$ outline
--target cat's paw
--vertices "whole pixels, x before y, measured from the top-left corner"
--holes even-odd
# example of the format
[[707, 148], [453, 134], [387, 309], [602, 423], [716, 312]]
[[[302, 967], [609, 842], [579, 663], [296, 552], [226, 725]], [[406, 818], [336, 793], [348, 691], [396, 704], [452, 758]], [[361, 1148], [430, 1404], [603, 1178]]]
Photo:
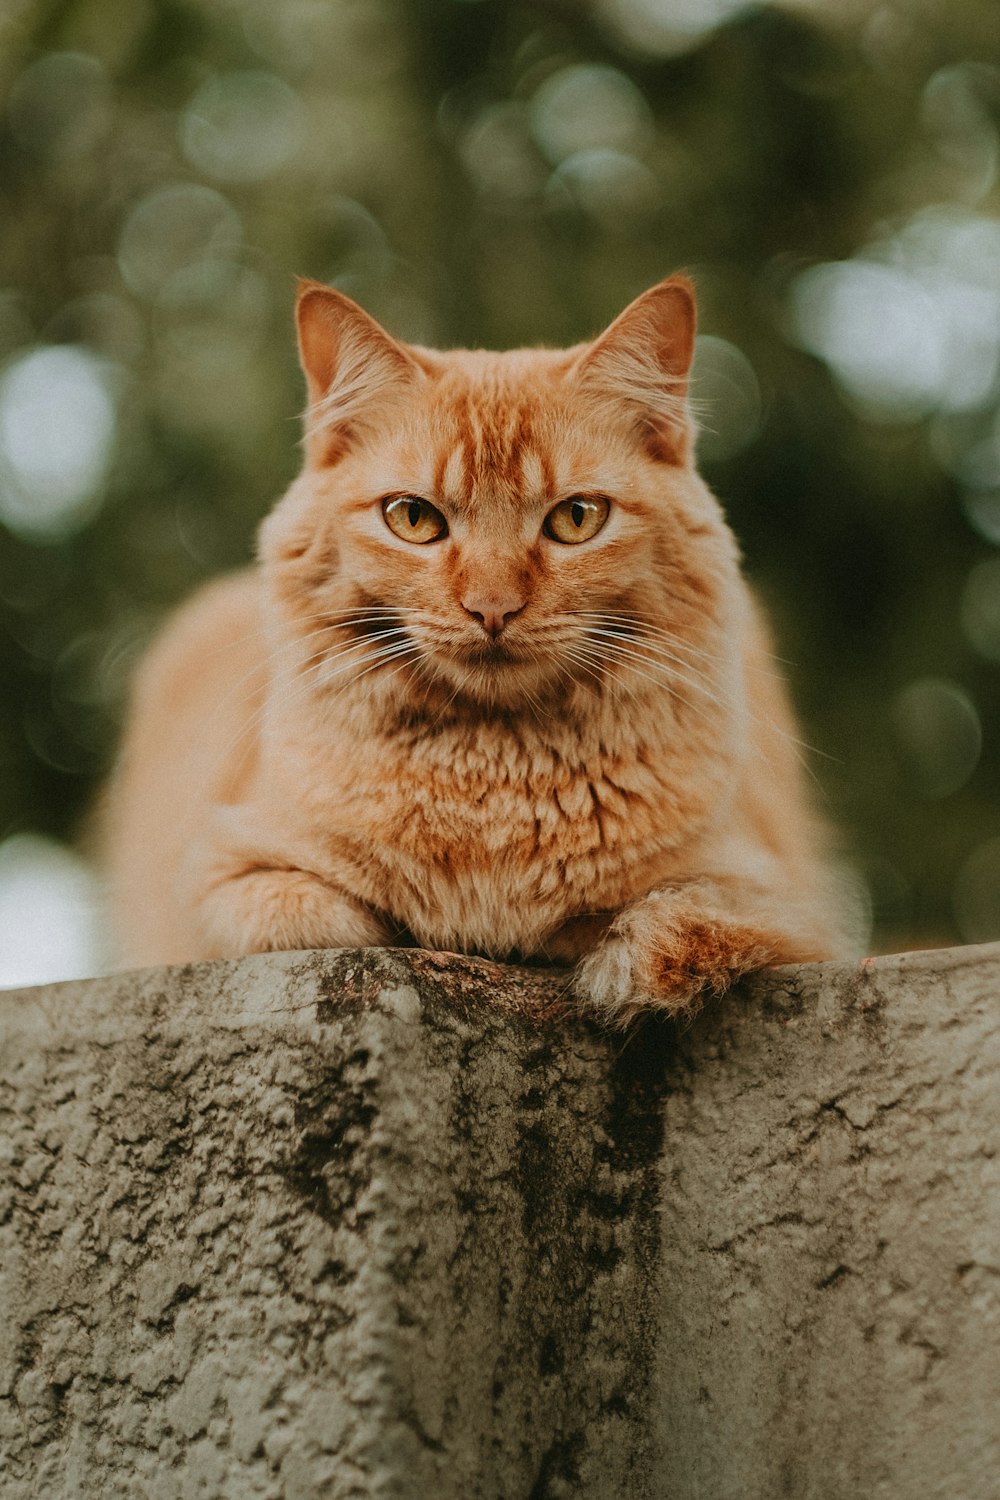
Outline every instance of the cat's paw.
[[581, 1006], [612, 1025], [626, 1026], [643, 1010], [650, 1007], [653, 999], [641, 990], [636, 977], [632, 951], [626, 938], [610, 935], [578, 964], [573, 979], [573, 993]]
[[335, 881], [309, 868], [310, 850], [296, 851], [273, 830], [253, 806], [229, 805], [214, 809], [207, 833], [190, 847], [184, 869], [189, 904], [196, 919], [200, 957], [225, 957], [264, 951], [329, 948], [358, 948], [385, 944], [390, 938], [384, 921]]
[[783, 957], [777, 938], [750, 924], [736, 922], [727, 916], [690, 909], [673, 893], [652, 896], [620, 916], [607, 936], [577, 967], [572, 988], [581, 1005], [612, 1025], [623, 1027], [652, 1010], [671, 1015], [693, 1014], [708, 997], [721, 995], [740, 977]]
[[358, 948], [385, 944], [389, 940], [384, 924], [363, 906], [304, 870], [265, 868], [248, 870], [215, 885], [204, 895], [197, 909], [205, 951], [225, 955], [280, 950], [328, 948]]
[[611, 935], [579, 963], [574, 975], [573, 992], [583, 1008], [612, 1026], [625, 1028], [642, 1015], [654, 1010], [675, 1015], [696, 1009], [702, 987], [693, 976], [677, 974], [668, 982], [652, 990], [642, 957], [626, 936]]

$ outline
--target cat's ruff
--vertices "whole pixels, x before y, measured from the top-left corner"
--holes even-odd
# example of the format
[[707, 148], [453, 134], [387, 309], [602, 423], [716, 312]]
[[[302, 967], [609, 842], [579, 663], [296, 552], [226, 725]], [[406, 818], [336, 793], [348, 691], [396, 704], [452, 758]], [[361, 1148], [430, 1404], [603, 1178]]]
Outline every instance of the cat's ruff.
[[687, 382], [695, 332], [691, 284], [674, 277], [638, 298], [597, 340], [568, 350], [434, 351], [398, 343], [342, 293], [304, 282], [298, 298], [299, 340], [309, 389], [304, 470], [263, 526], [258, 566], [210, 587], [177, 614], [140, 669], [107, 822], [110, 880], [125, 961], [155, 964], [270, 949], [400, 943], [574, 963], [578, 998], [618, 1022], [649, 1006], [683, 1010], [754, 966], [827, 955], [837, 943], [820, 834], [807, 803], [791, 711], [722, 511], [695, 470]]

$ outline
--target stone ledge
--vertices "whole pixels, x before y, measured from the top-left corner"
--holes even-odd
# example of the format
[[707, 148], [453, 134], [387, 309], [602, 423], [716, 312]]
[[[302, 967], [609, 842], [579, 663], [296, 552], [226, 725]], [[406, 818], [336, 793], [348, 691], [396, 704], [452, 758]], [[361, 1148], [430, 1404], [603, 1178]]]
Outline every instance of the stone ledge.
[[1000, 946], [774, 971], [681, 1030], [654, 1022], [626, 1042], [566, 1013], [563, 976], [401, 949], [275, 955], [0, 994], [0, 1495], [6, 1500], [376, 1497], [506, 1500], [671, 1496], [671, 1500], [917, 1500], [1000, 1495]]

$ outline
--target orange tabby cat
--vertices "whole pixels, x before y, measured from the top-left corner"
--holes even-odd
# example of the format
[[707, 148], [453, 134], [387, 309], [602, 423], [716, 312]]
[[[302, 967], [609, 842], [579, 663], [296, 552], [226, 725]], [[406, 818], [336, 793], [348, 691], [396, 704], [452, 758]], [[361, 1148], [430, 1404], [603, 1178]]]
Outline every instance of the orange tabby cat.
[[616, 1021], [650, 1005], [676, 1012], [760, 965], [829, 955], [836, 940], [816, 827], [806, 804], [785, 694], [720, 508], [696, 472], [686, 388], [695, 335], [692, 286], [677, 276], [641, 295], [596, 341], [567, 350], [433, 351], [397, 342], [346, 296], [312, 282], [300, 287], [297, 328], [310, 397], [303, 471], [262, 528], [260, 565], [208, 588], [177, 615], [142, 667], [111, 805], [111, 874], [126, 959], [151, 964], [281, 949], [402, 943], [575, 964], [579, 1000]]

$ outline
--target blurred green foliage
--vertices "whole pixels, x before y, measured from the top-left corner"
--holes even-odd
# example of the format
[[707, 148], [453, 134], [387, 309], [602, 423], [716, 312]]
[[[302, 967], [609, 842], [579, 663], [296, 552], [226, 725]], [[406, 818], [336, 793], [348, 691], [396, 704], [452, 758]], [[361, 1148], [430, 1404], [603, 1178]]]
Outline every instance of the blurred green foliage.
[[432, 344], [566, 343], [594, 333], [639, 291], [676, 267], [689, 269], [700, 287], [702, 330], [696, 393], [705, 426], [701, 457], [777, 618], [825, 806], [871, 894], [877, 942], [1000, 938], [1000, 228], [997, 180], [1000, 42], [992, 0], [795, 9], [725, 0], [283, 0], [7, 0], [0, 32], [0, 838], [26, 828], [71, 837], [110, 762], [130, 667], [165, 609], [207, 576], [251, 557], [256, 524], [297, 468], [295, 416], [303, 400], [290, 318], [295, 272], [340, 285], [401, 336]]

